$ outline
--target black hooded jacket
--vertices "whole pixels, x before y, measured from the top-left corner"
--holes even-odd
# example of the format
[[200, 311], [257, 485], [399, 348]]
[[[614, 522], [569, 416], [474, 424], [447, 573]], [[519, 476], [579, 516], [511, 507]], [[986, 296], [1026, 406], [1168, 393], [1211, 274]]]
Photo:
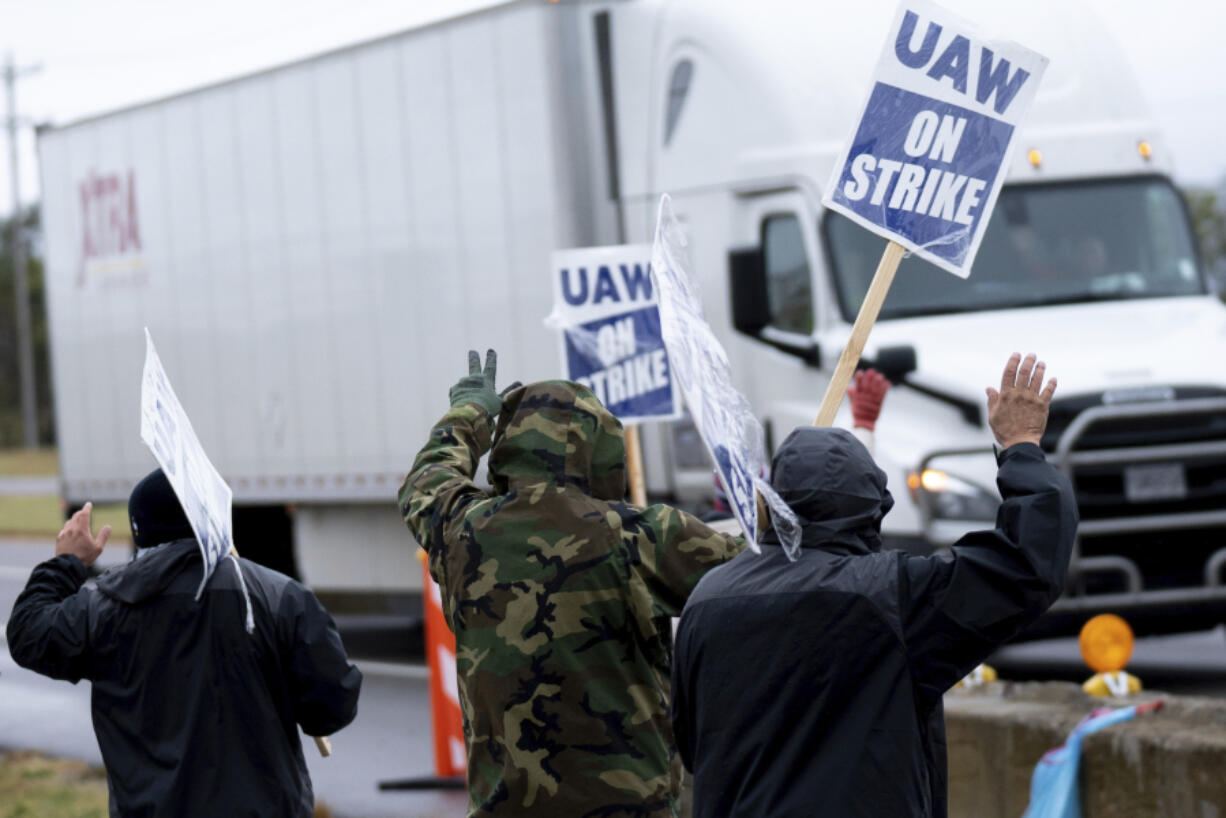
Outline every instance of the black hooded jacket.
[[789, 562], [771, 531], [764, 535], [761, 555], [747, 551], [704, 577], [685, 606], [678, 633], [673, 671], [673, 719], [679, 750], [695, 781], [694, 818], [814, 816], [946, 816], [947, 791], [942, 695], [1002, 643], [1043, 614], [1063, 589], [1078, 517], [1070, 485], [1033, 444], [1017, 444], [999, 455], [998, 485], [1004, 499], [995, 530], [969, 533], [952, 548], [952, 556], [911, 557], [902, 552], [881, 550], [880, 523], [892, 503], [883, 474], [861, 443], [845, 430], [797, 429], [781, 447], [773, 465], [772, 484], [801, 519], [804, 545], [798, 562]]
[[244, 559], [240, 561], [253, 608], [255, 632], [245, 631], [246, 606], [231, 559], [219, 564], [199, 601], [194, 598], [201, 581], [202, 561], [196, 540], [186, 539], [160, 545], [85, 587], [86, 569], [75, 556], [60, 555], [37, 566], [15, 605], [7, 628], [10, 651], [17, 664], [60, 680], [92, 680], [92, 718], [107, 772], [113, 816], [311, 816], [314, 801], [297, 727], [312, 735], [328, 735], [354, 719], [362, 674], [349, 663], [330, 616], [311, 593], [289, 578]]

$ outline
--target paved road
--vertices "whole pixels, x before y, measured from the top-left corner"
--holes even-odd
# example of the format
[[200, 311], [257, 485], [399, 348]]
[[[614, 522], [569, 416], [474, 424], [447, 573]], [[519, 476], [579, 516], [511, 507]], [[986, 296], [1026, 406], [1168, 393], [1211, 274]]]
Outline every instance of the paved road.
[[53, 476], [40, 477], [36, 476], [7, 476], [0, 478], [0, 496], [50, 496], [58, 495], [60, 490], [58, 478]]
[[[378, 792], [378, 781], [432, 775], [433, 764], [427, 690], [424, 669], [413, 665], [358, 662], [365, 676], [358, 716], [352, 725], [332, 738], [334, 755], [323, 760], [309, 739], [304, 739], [304, 749], [318, 799], [327, 803], [340, 818], [451, 818], [463, 814], [467, 798], [460, 792]], [[15, 666], [5, 645], [0, 646], [0, 746], [35, 749], [56, 755], [102, 763], [90, 719], [88, 681], [76, 685], [47, 679]], [[51, 544], [22, 541], [0, 541], [0, 623], [6, 620], [31, 568], [51, 553]], [[108, 550], [104, 556], [109, 563], [126, 559], [129, 549]]]

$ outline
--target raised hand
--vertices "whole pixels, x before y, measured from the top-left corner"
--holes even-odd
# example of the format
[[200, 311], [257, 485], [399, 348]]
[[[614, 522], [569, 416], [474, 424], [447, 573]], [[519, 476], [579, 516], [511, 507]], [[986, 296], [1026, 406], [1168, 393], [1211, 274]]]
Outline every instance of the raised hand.
[[854, 422], [854, 426], [872, 431], [879, 416], [884, 398], [890, 387], [890, 382], [876, 370], [867, 369], [855, 372], [853, 384], [848, 388], [847, 393]]
[[474, 350], [470, 350], [468, 354], [469, 373], [451, 387], [449, 395], [452, 408], [472, 403], [481, 407], [492, 417], [497, 415], [501, 408], [502, 399], [495, 390], [495, 381], [497, 362], [497, 353], [491, 349], [487, 351], [484, 369], [482, 368], [479, 354]]
[[112, 530], [110, 525], [104, 525], [96, 538], [92, 535], [91, 523], [92, 503], [87, 502], [84, 507], [74, 514], [66, 523], [57, 536], [55, 548], [55, 555], [71, 554], [77, 557], [84, 565], [88, 566], [95, 562], [102, 552], [110, 536]]
[[998, 442], [1004, 449], [1021, 442], [1039, 444], [1046, 426], [1051, 401], [1058, 383], [1054, 377], [1043, 386], [1046, 365], [1032, 353], [1023, 358], [1019, 353], [1014, 353], [1007, 362], [1002, 377], [1000, 391], [987, 387], [988, 422]]

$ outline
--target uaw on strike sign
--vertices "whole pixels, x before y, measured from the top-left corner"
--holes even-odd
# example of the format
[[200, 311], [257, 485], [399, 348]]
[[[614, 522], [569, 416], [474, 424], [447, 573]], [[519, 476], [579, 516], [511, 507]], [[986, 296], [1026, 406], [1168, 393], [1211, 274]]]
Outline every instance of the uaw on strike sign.
[[1004, 178], [1017, 127], [1033, 99], [1048, 59], [1015, 43], [988, 39], [969, 23], [926, 0], [905, 0], [899, 7], [887, 37], [857, 129], [837, 163], [822, 203], [957, 276], [967, 276]]
[[560, 329], [561, 357], [566, 378], [590, 388], [611, 413], [625, 423], [674, 419], [680, 416], [680, 399], [662, 337], [658, 302], [651, 275], [652, 245], [624, 245], [556, 251], [552, 258], [555, 304], [548, 323]]

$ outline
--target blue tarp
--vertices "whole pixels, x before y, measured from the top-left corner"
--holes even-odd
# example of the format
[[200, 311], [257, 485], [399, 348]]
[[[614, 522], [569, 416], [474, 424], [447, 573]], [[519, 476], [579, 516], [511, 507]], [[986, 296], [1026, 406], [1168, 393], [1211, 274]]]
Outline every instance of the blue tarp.
[[1096, 709], [1072, 731], [1065, 744], [1046, 753], [1039, 762], [1032, 777], [1030, 804], [1022, 818], [1081, 818], [1082, 814], [1078, 775], [1083, 738], [1104, 728], [1134, 718], [1139, 708], [1132, 706], [1117, 709], [1103, 708]]

